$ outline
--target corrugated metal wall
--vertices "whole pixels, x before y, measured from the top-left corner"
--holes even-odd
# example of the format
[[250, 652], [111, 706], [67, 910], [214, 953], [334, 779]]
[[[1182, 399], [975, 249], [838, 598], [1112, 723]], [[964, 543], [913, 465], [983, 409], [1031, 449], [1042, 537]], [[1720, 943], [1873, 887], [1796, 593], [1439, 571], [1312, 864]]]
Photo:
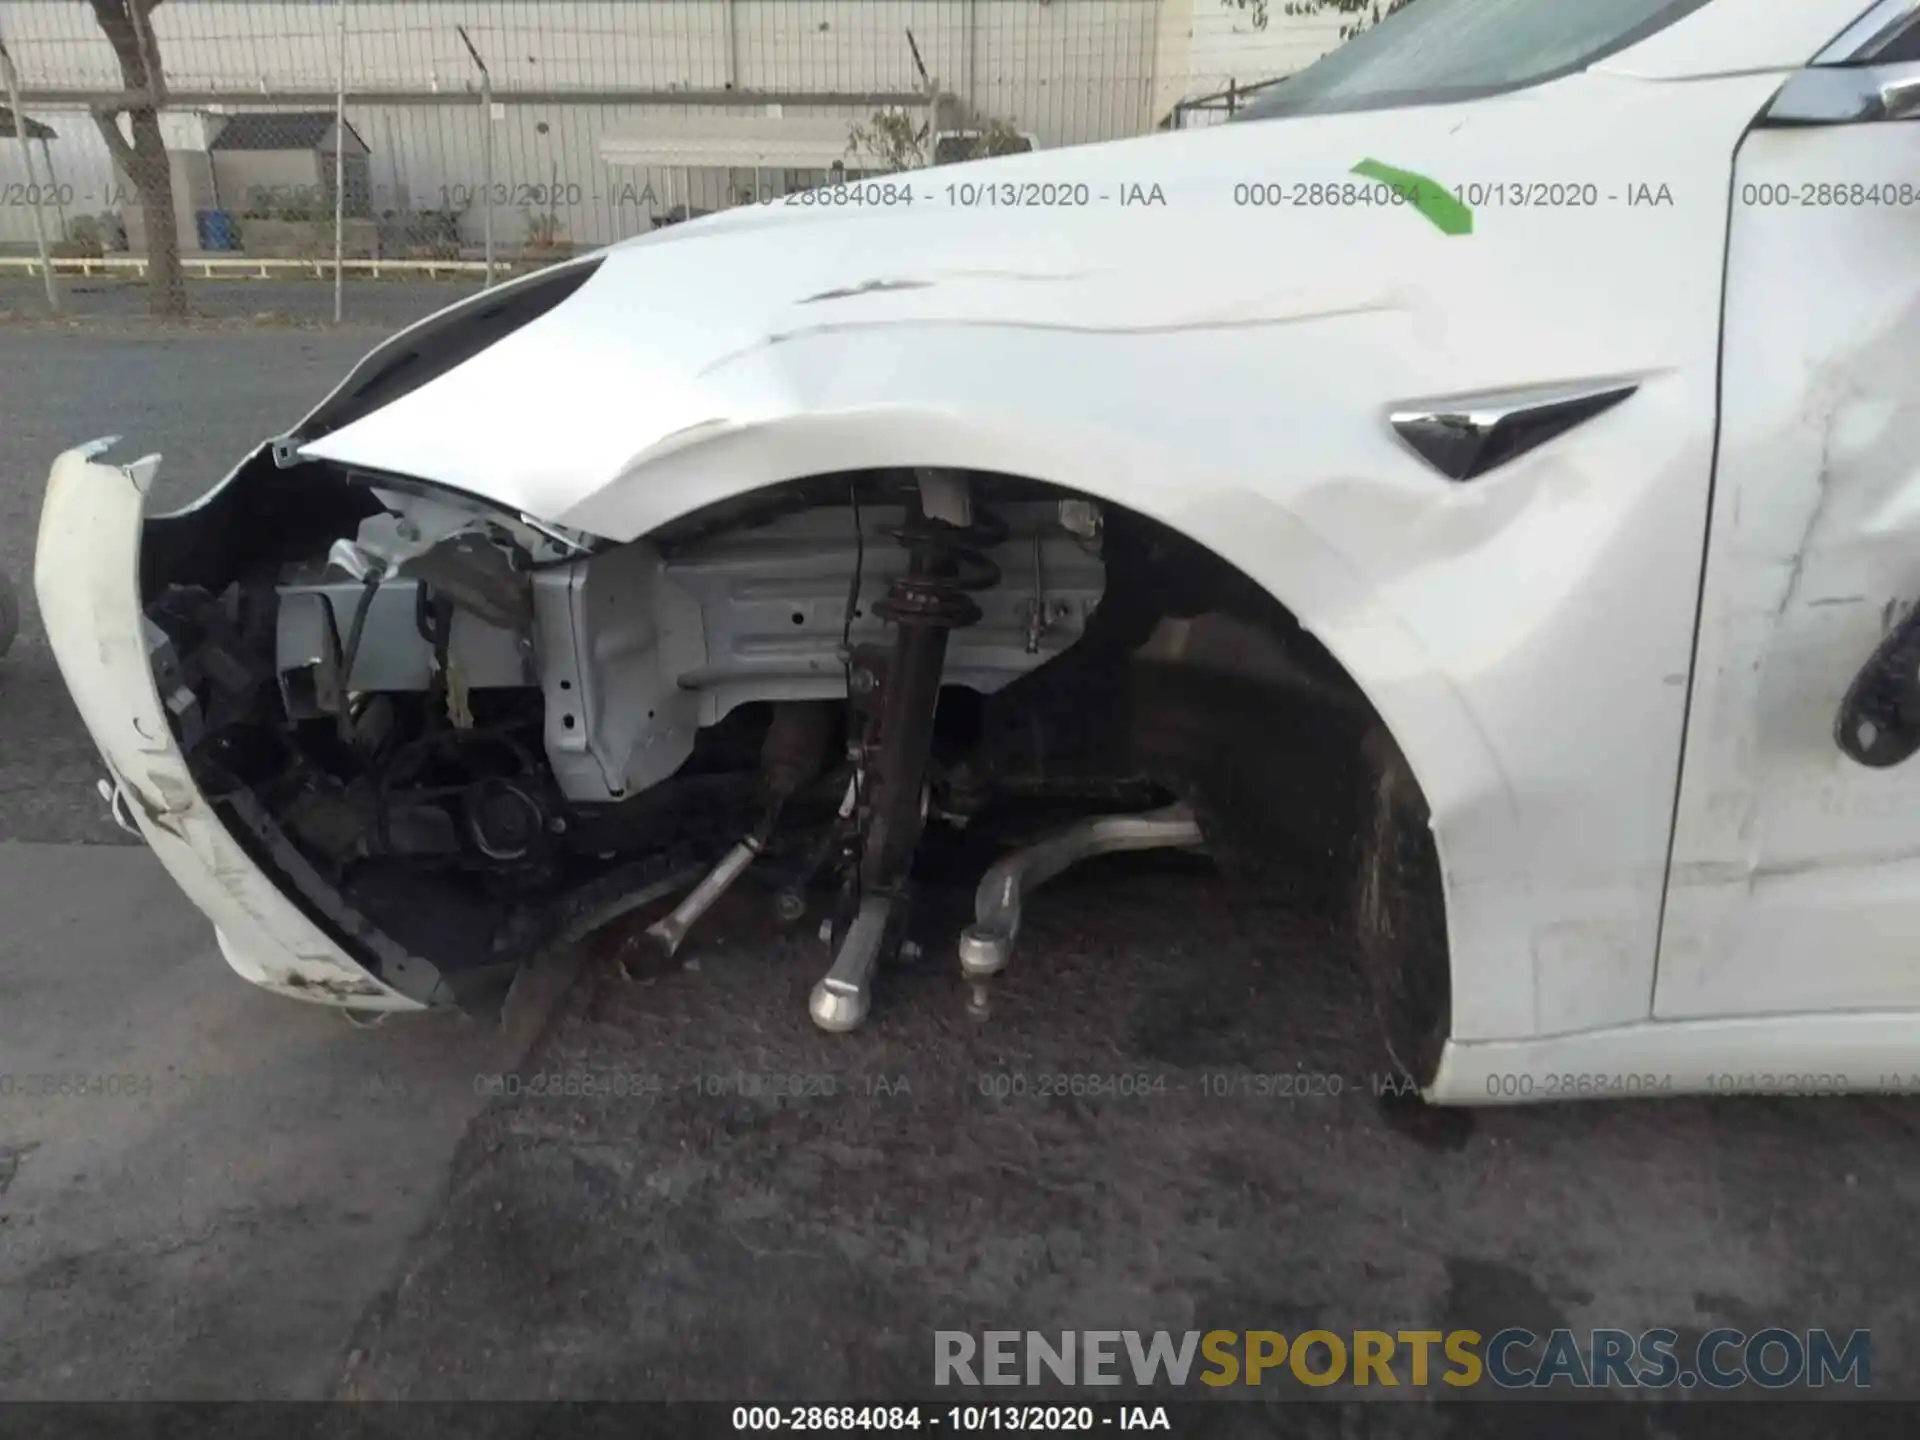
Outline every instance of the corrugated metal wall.
[[[867, 122], [877, 110], [922, 103], [929, 80], [983, 117], [1007, 122], [1051, 147], [1148, 133], [1178, 98], [1297, 68], [1332, 43], [1331, 23], [1276, 18], [1264, 33], [1222, 0], [462, 0], [169, 0], [152, 15], [160, 62], [173, 102], [170, 143], [192, 148], [195, 116], [241, 111], [282, 115], [291, 138], [297, 112], [331, 111], [344, 60], [347, 120], [367, 146], [371, 220], [351, 244], [426, 251], [476, 245], [489, 217], [499, 244], [596, 245], [643, 231], [675, 204], [719, 209], [759, 183], [772, 190], [820, 177], [622, 170], [599, 159], [602, 135], [644, 131], [648, 116], [782, 113]], [[69, 234], [78, 217], [122, 210], [130, 194], [83, 104], [122, 90], [120, 69], [85, 0], [0, 0], [0, 33], [15, 60], [31, 116], [55, 128], [58, 138], [35, 148], [33, 189], [18, 144], [0, 139], [0, 244], [30, 242], [32, 198], [51, 228]], [[220, 195], [219, 206], [303, 217], [333, 204], [325, 185], [319, 194], [284, 196], [272, 204]], [[493, 108], [480, 99], [484, 65]]]

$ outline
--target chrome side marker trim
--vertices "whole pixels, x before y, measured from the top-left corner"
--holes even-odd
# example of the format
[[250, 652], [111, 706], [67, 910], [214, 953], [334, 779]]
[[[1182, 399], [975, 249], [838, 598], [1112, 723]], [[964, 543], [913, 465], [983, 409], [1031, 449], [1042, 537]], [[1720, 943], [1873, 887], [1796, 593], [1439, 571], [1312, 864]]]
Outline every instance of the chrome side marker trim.
[[1639, 389], [1638, 383], [1607, 382], [1600, 385], [1558, 386], [1490, 393], [1428, 408], [1394, 410], [1388, 417], [1390, 424], [1415, 453], [1449, 478], [1459, 482], [1476, 478], [1518, 457], [1627, 399]]

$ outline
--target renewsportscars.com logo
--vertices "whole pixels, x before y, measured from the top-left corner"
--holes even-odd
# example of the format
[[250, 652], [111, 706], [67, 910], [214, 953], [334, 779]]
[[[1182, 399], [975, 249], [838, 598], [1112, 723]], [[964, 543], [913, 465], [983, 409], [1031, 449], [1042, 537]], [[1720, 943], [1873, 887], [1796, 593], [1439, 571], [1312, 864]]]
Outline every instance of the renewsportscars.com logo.
[[1312, 1330], [1289, 1335], [1274, 1330], [997, 1332], [936, 1331], [934, 1377], [937, 1386], [1228, 1386], [1475, 1387], [1536, 1390], [1848, 1387], [1863, 1389], [1872, 1386], [1871, 1332], [1713, 1329], [1689, 1340], [1675, 1330], [1557, 1329], [1543, 1335], [1514, 1326], [1486, 1335], [1474, 1330]]

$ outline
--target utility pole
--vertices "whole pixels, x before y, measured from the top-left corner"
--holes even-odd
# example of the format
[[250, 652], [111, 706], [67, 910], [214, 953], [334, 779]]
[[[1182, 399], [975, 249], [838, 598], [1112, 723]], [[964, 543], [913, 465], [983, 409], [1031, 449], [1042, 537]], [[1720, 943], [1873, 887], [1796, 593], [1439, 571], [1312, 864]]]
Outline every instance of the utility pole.
[[36, 247], [50, 311], [57, 314], [61, 309], [58, 287], [52, 268], [39, 201], [39, 188], [28, 133], [28, 121], [20, 101], [17, 75], [11, 54], [0, 39], [0, 68], [3, 72], [14, 129], [26, 167]]
[[455, 27], [480, 75], [483, 119], [483, 184], [484, 288], [491, 288], [494, 268], [493, 200], [493, 110], [490, 71], [462, 25]]
[[347, 131], [344, 106], [345, 102], [347, 54], [347, 0], [335, 0], [338, 17], [338, 74], [336, 94], [335, 159], [335, 209], [334, 324], [343, 323], [344, 232], [345, 206], [344, 193], [345, 155]]

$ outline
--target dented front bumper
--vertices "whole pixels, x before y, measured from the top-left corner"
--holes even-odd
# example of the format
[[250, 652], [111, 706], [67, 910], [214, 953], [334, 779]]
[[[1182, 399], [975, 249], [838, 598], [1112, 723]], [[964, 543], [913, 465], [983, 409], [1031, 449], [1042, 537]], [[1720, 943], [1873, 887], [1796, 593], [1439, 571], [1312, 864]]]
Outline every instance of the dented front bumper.
[[237, 841], [194, 781], [169, 722], [153, 671], [140, 591], [139, 565], [146, 496], [160, 461], [153, 455], [122, 466], [101, 461], [114, 441], [98, 441], [62, 454], [53, 465], [38, 534], [34, 583], [43, 623], [63, 678], [109, 772], [110, 801], [116, 820], [134, 825], [178, 885], [213, 924], [221, 951], [239, 975], [277, 994], [320, 1003], [370, 1010], [420, 1010], [426, 1005], [383, 982], [294, 903]]

